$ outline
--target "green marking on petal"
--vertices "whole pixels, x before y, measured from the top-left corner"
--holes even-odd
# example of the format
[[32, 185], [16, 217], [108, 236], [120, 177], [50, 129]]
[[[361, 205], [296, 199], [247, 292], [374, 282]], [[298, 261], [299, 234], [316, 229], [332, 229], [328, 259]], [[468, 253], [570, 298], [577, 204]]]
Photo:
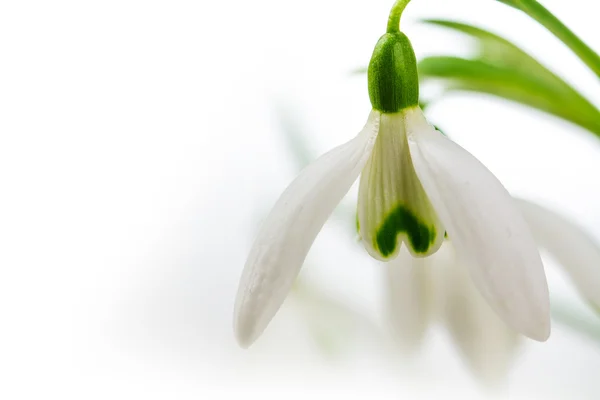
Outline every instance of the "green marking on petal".
[[387, 257], [395, 252], [398, 243], [397, 236], [401, 233], [406, 233], [410, 244], [415, 253], [423, 254], [427, 252], [434, 243], [436, 239], [436, 232], [435, 227], [429, 227], [422, 223], [417, 216], [403, 205], [398, 205], [387, 215], [383, 223], [376, 233], [376, 243], [373, 244], [380, 252], [382, 256]]

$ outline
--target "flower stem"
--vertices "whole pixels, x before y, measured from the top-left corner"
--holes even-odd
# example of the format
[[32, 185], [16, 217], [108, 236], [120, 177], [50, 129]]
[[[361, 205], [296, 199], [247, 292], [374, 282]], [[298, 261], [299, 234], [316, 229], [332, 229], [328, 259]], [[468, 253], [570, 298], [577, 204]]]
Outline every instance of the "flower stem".
[[541, 24], [571, 49], [596, 75], [600, 77], [600, 56], [585, 43], [548, 10], [536, 0], [499, 0], [499, 1], [522, 11]]
[[400, 31], [400, 19], [403, 12], [405, 8], [410, 1], [411, 0], [397, 0], [393, 6], [389, 16], [387, 28], [387, 33], [394, 33]]

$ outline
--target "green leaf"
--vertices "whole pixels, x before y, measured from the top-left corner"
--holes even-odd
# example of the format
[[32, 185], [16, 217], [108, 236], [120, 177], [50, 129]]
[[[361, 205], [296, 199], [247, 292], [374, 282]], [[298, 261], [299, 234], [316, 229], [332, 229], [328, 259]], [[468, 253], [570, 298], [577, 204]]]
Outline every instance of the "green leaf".
[[[585, 43], [548, 10], [535, 0], [497, 0], [503, 3], [522, 11], [545, 27], [574, 52], [596, 75], [600, 77], [600, 56]], [[591, 8], [589, 12], [594, 12]]]
[[583, 336], [593, 340], [600, 345], [600, 323], [596, 320], [594, 320], [581, 310], [573, 305], [567, 304], [563, 302], [559, 302], [553, 301], [551, 305], [552, 318], [558, 323], [578, 333]]
[[545, 84], [543, 80], [529, 74], [513, 69], [505, 68], [480, 60], [470, 60], [457, 57], [448, 57], [441, 56], [424, 58], [419, 64], [419, 74], [422, 79], [433, 78], [441, 78], [447, 80], [446, 91], [468, 91], [484, 93], [500, 97], [533, 107], [572, 122], [586, 129], [600, 137], [600, 113], [588, 101], [576, 94], [563, 92], [559, 88]]
[[274, 106], [274, 113], [279, 123], [284, 140], [290, 154], [292, 154], [292, 161], [295, 168], [299, 171], [312, 162], [315, 158], [314, 151], [306, 138], [305, 130], [300, 118], [294, 110], [283, 100], [279, 100]]
[[528, 54], [504, 38], [477, 27], [452, 21], [438, 20], [428, 20], [424, 22], [462, 32], [476, 39], [479, 47], [479, 53], [475, 59], [466, 59], [458, 57], [428, 57], [419, 62], [419, 76], [421, 80], [436, 78], [445, 80], [447, 90], [459, 90], [486, 93], [527, 105], [570, 121], [592, 132], [600, 137], [600, 111], [568, 84], [549, 70]]
[[479, 52], [478, 58], [499, 66], [514, 69], [534, 75], [540, 80], [543, 79], [549, 84], [562, 86], [565, 91], [575, 91], [562, 80], [527, 53], [509, 41], [495, 34], [480, 28], [470, 25], [454, 21], [434, 19], [422, 20], [422, 22], [447, 28], [452, 29], [472, 37], [477, 40]]

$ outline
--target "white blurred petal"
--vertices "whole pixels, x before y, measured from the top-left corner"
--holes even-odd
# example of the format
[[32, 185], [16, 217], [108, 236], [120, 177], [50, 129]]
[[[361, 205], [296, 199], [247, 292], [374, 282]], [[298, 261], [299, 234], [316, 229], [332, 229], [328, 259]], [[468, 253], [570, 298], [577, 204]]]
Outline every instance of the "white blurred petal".
[[397, 258], [386, 264], [387, 274], [386, 278], [387, 290], [387, 310], [394, 336], [405, 350], [412, 350], [419, 346], [423, 339], [432, 317], [434, 288], [432, 286], [430, 266], [431, 258], [414, 258], [407, 249], [403, 248]]
[[382, 114], [379, 133], [373, 152], [361, 175], [358, 202], [358, 217], [360, 233], [365, 247], [374, 258], [381, 260], [395, 259], [403, 243], [413, 255], [422, 257], [435, 253], [443, 241], [445, 232], [415, 172], [407, 142], [404, 111], [393, 114]]
[[549, 294], [542, 263], [536, 244], [512, 197], [492, 173], [469, 153], [429, 125], [419, 109], [415, 109], [413, 114], [407, 116], [408, 140], [415, 169], [427, 194], [444, 225], [455, 248], [459, 259], [467, 267], [476, 286], [487, 301], [505, 322], [521, 333], [535, 340], [544, 341], [550, 336]]
[[379, 112], [372, 111], [366, 125], [357, 137], [325, 154], [304, 169], [282, 194], [261, 227], [250, 252], [241, 277], [235, 304], [234, 319], [234, 332], [239, 343], [243, 348], [251, 345], [264, 330], [283, 302], [295, 279], [313, 242], [329, 216], [358, 177], [372, 150], [378, 132]]
[[518, 343], [519, 334], [511, 329], [500, 319], [481, 295], [474, 285], [466, 268], [457, 262], [451, 242], [446, 242], [441, 249], [449, 253], [445, 264], [438, 264], [434, 270], [439, 277], [440, 316], [458, 349], [473, 373], [488, 384], [495, 384], [501, 382], [506, 376], [513, 360]]
[[581, 294], [588, 301], [600, 311], [600, 247], [583, 229], [559, 215], [539, 205], [520, 199], [516, 200], [533, 234], [539, 245], [547, 250], [557, 259]]

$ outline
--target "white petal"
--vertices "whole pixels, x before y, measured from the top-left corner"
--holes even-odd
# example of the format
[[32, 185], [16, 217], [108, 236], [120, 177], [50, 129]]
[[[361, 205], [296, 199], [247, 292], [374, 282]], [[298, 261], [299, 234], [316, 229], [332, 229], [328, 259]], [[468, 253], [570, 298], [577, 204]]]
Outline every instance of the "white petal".
[[386, 263], [387, 272], [386, 281], [388, 289], [387, 298], [387, 310], [394, 335], [405, 350], [413, 350], [421, 344], [432, 316], [434, 299], [433, 301], [434, 288], [432, 286], [430, 267], [431, 259], [437, 255], [426, 258], [414, 258], [407, 249], [402, 249], [396, 259]]
[[295, 279], [314, 240], [329, 216], [358, 177], [372, 150], [378, 132], [379, 112], [373, 111], [370, 115], [367, 124], [356, 138], [330, 151], [305, 168], [282, 194], [261, 227], [248, 257], [240, 282], [236, 299], [234, 315], [234, 331], [240, 346], [246, 347], [253, 343], [264, 330], [283, 302]]
[[442, 247], [436, 256], [444, 250], [449, 254], [444, 264], [438, 263], [432, 271], [438, 274], [440, 305], [440, 311], [441, 317], [458, 349], [473, 373], [488, 384], [497, 384], [505, 378], [511, 365], [518, 343], [519, 336], [517, 332], [509, 328], [494, 312], [475, 287], [465, 267], [456, 260], [452, 244], [449, 240]]
[[513, 199], [494, 175], [469, 153], [430, 126], [419, 109], [415, 109], [413, 114], [407, 117], [409, 123], [408, 140], [416, 172], [435, 209], [443, 223], [456, 250], [458, 258], [466, 265], [477, 288], [492, 307], [505, 322], [521, 333], [535, 340], [545, 341], [550, 333], [549, 297], [546, 279], [537, 246]]
[[595, 307], [600, 310], [600, 247], [583, 229], [559, 215], [539, 205], [520, 199], [516, 199], [531, 230], [539, 245], [549, 251], [563, 267], [583, 297]]
[[382, 114], [379, 133], [373, 152], [361, 176], [358, 203], [358, 218], [360, 233], [367, 251], [375, 258], [381, 260], [396, 258], [403, 242], [413, 255], [423, 257], [434, 253], [442, 243], [445, 232], [415, 173], [407, 143], [404, 112], [392, 114]]

